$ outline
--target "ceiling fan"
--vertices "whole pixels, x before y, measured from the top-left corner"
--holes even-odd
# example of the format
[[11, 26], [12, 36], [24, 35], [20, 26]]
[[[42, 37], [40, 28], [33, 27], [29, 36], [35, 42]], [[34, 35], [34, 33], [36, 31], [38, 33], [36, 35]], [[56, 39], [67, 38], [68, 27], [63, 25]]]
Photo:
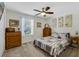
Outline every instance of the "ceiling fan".
[[39, 13], [35, 15], [38, 15], [43, 14], [41, 15], [46, 16], [46, 14], [54, 14], [54, 12], [51, 12], [47, 11], [51, 8], [48, 6], [44, 8], [42, 8], [42, 11], [35, 9], [33, 10], [39, 12]]

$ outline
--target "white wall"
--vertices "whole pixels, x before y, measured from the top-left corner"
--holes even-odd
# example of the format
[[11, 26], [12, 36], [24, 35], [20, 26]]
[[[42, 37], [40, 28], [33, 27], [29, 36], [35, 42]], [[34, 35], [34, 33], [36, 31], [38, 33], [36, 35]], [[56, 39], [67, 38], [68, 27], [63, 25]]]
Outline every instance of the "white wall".
[[[54, 12], [54, 15], [51, 17], [53, 19], [53, 17], [60, 17], [60, 16], [65, 16], [66, 15], [72, 14], [73, 17], [73, 25], [72, 28], [66, 28], [66, 27], [60, 28], [58, 27], [58, 28], [55, 28], [55, 31], [57, 31], [57, 32], [73, 32], [74, 31], [75, 32], [75, 31], [79, 31], [78, 29], [79, 29], [79, 27], [77, 27], [78, 26], [78, 22], [79, 22], [78, 18], [79, 19], [79, 16], [78, 16], [79, 15], [79, 8], [78, 7], [79, 6], [79, 2], [77, 3], [77, 2], [69, 2], [69, 3], [68, 2], [66, 3], [66, 2], [60, 2], [60, 3], [59, 2], [57, 3], [57, 2], [54, 2], [54, 3], [45, 3], [45, 5], [49, 5], [51, 7], [50, 11], [53, 11]], [[16, 18], [17, 19], [18, 18], [19, 19], [23, 15], [19, 14], [18, 12], [16, 16], [12, 16], [12, 15], [15, 15], [15, 13], [12, 13], [12, 15], [10, 14], [10, 12], [8, 12], [9, 13], [9, 18]], [[25, 11], [28, 11], [32, 13], [31, 9], [26, 10], [23, 8], [23, 9], [20, 8], [19, 10], [21, 9], [22, 10], [24, 11], [25, 10]], [[52, 21], [49, 19], [46, 22], [48, 22], [51, 25], [51, 27], [54, 28], [52, 27]], [[38, 4], [38, 6], [37, 6], [38, 8], [37, 9], [42, 8], [40, 7], [41, 6], [41, 3]], [[29, 3], [29, 2], [27, 6], [29, 5], [30, 7], [34, 5]], [[8, 6], [8, 8], [10, 7], [11, 8], [12, 7], [14, 10], [15, 8], [12, 7], [12, 6], [14, 6], [15, 7], [14, 5], [11, 6], [11, 5]], [[19, 6], [22, 5], [20, 4]], [[34, 6], [35, 8], [36, 6]], [[17, 15], [19, 15], [18, 17]], [[39, 29], [37, 31], [39, 31]], [[9, 3], [12, 4], [12, 3]], [[24, 5], [25, 6], [25, 4]], [[17, 6], [18, 7], [18, 5]], [[36, 21], [38, 21], [36, 20]], [[35, 3], [34, 3], [35, 4]], [[43, 4], [42, 5], [43, 5]], [[24, 9], [24, 10], [23, 9]], [[33, 13], [34, 14], [34, 13]], [[24, 15], [25, 16], [25, 15]], [[29, 18], [29, 17], [28, 18]], [[7, 24], [8, 24], [8, 23]]]
[[[15, 19], [20, 20], [20, 27], [22, 30], [22, 25], [21, 21], [22, 23], [22, 18], [25, 18], [25, 20], [29, 20], [33, 19], [34, 21], [34, 34], [29, 36], [27, 36], [23, 35], [22, 38], [22, 43], [24, 43], [30, 40], [32, 40], [37, 37], [41, 37], [42, 36], [42, 32], [45, 22], [45, 20], [41, 18], [30, 15], [26, 14], [23, 14], [15, 11], [9, 10], [7, 8], [6, 12], [7, 18], [6, 16], [7, 22], [6, 23], [6, 27], [9, 27], [9, 19]], [[42, 27], [41, 28], [37, 28], [37, 26], [36, 25], [38, 21], [42, 23]]]
[[63, 28], [58, 28], [60, 27], [54, 28], [53, 28], [55, 31], [60, 32], [65, 32], [63, 33], [67, 32], [71, 32], [69, 33], [74, 34], [74, 32], [78, 31], [79, 33], [79, 8], [78, 7], [79, 3], [66, 3], [62, 2], [64, 3], [56, 3], [53, 8], [55, 9], [55, 13], [54, 16], [50, 18], [52, 19], [48, 19], [50, 25], [52, 26], [53, 21], [52, 23], [52, 21], [53, 17], [61, 17], [61, 16], [65, 17], [66, 15], [70, 15], [71, 13], [72, 17], [72, 27], [70, 28], [64, 26]]
[[4, 12], [2, 16], [2, 19], [0, 21], [0, 55], [1, 57], [5, 49], [5, 9]]
[[[41, 37], [42, 35], [42, 31], [45, 23], [49, 23], [49, 24], [52, 28], [52, 32], [54, 30], [58, 32], [71, 32], [73, 35], [73, 31], [74, 32], [78, 31], [79, 33], [79, 26], [78, 28], [79, 23], [78, 25], [79, 21], [79, 8], [77, 7], [79, 4], [79, 3], [55, 3], [54, 6], [52, 5], [55, 10], [54, 11], [54, 15], [50, 18], [47, 19], [49, 20], [46, 19], [35, 17], [31, 15], [25, 14], [24, 14], [17, 12], [9, 10], [7, 10], [7, 21], [6, 25], [8, 28], [9, 22], [8, 24], [10, 18], [11, 19], [15, 19], [20, 20], [20, 23], [22, 21], [22, 17], [26, 18], [26, 20], [28, 20], [33, 19], [34, 21], [34, 35], [28, 36], [29, 37], [24, 36], [22, 40], [24, 40], [21, 42], [25, 42], [29, 40], [33, 39], [37, 37]], [[62, 16], [65, 17], [66, 15], [70, 15], [68, 14], [72, 14], [72, 18], [73, 16], [72, 20], [73, 24], [72, 22], [72, 27], [70, 28], [65, 27], [61, 28], [57, 27], [58, 28], [53, 28], [52, 24], [53, 22], [52, 21], [53, 17], [58, 17]], [[36, 22], [38, 22], [38, 21], [42, 23], [42, 28], [37, 28], [36, 26]], [[21, 23], [20, 24], [21, 26]]]

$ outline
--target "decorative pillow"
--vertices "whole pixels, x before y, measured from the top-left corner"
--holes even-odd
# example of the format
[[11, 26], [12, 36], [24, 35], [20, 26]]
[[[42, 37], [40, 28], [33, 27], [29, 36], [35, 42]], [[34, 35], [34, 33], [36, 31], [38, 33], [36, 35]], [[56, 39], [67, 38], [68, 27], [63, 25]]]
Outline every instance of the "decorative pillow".
[[61, 39], [60, 35], [59, 37], [58, 35], [58, 39]]

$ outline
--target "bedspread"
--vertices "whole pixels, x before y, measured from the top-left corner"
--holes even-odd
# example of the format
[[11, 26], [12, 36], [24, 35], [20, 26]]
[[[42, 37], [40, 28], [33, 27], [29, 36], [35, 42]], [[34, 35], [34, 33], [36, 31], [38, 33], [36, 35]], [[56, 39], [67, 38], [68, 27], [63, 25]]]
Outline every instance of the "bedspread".
[[47, 52], [51, 55], [56, 56], [60, 54], [65, 48], [68, 44], [68, 41], [65, 39], [61, 39], [53, 38], [49, 40], [50, 39], [46, 40], [42, 39], [44, 38], [41, 39], [40, 37], [39, 39], [36, 39], [34, 40], [34, 44]]

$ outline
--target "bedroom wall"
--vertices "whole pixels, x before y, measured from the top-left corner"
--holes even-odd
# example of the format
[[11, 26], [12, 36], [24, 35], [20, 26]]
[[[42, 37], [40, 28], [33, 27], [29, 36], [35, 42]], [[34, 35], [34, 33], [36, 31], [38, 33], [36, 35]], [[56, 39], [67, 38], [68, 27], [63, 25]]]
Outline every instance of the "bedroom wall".
[[[72, 27], [70, 28], [66, 27], [60, 28], [58, 27], [53, 29], [58, 32], [69, 32], [73, 35], [74, 35], [76, 34], [74, 33], [78, 31], [79, 33], [79, 8], [77, 7], [79, 4], [79, 3], [57, 3], [59, 4], [55, 4], [54, 9], [55, 7], [55, 13], [53, 17], [57, 17], [64, 16], [71, 14], [73, 18], [72, 19]], [[53, 23], [52, 20], [54, 18], [50, 18], [50, 22], [48, 19], [50, 25], [52, 26], [52, 23]], [[52, 27], [52, 28], [53, 28], [54, 27]]]
[[[42, 30], [44, 26], [45, 22], [45, 20], [43, 18], [35, 17], [31, 15], [25, 14], [18, 12], [6, 9], [8, 10], [6, 10], [7, 18], [6, 16], [7, 22], [6, 23], [6, 27], [9, 27], [9, 19], [16, 19], [20, 21], [20, 26], [19, 26], [21, 29], [21, 33], [22, 31], [22, 18], [25, 18], [25, 20], [32, 20], [30, 19], [34, 20], [34, 34], [33, 35], [25, 36], [27, 35], [22, 35], [22, 43], [24, 43], [34, 39], [42, 36]], [[41, 28], [37, 28], [36, 24], [37, 26], [37, 22], [41, 22], [42, 23], [42, 27]]]
[[[17, 12], [9, 10], [7, 10], [7, 28], [9, 24], [9, 22], [8, 24], [9, 20], [8, 22], [9, 18], [18, 19], [21, 21], [22, 19], [22, 17], [26, 17], [28, 21], [28, 19], [34, 19], [34, 35], [30, 36], [26, 37], [28, 38], [23, 37], [26, 38], [22, 41], [25, 42], [29, 39], [33, 39], [31, 38], [35, 37], [33, 38], [37, 37], [41, 37], [42, 35], [42, 30], [44, 26], [45, 23], [49, 23], [50, 26], [51, 24], [52, 30], [52, 31], [61, 32], [71, 32], [71, 34], [74, 34], [77, 30], [79, 33], [79, 26], [78, 28], [79, 23], [78, 25], [79, 21], [79, 8], [77, 7], [79, 4], [79, 3], [66, 3], [62, 2], [64, 3], [53, 3], [55, 4], [51, 6], [53, 6], [54, 9], [55, 7], [54, 14], [51, 18], [45, 19], [32, 16], [33, 15], [24, 14]], [[72, 14], [73, 18], [72, 20], [73, 24], [72, 22], [72, 27], [70, 28], [65, 27], [61, 28], [58, 27], [54, 28], [53, 29], [52, 22], [53, 24], [52, 20], [54, 17], [58, 17], [67, 15], [71, 14]], [[42, 28], [37, 28], [36, 26], [36, 22], [38, 22], [38, 21], [42, 22]], [[39, 21], [39, 19], [40, 19], [40, 20]], [[20, 24], [21, 26], [21, 23]]]
[[0, 21], [0, 55], [1, 57], [5, 49], [5, 18], [6, 20], [5, 16], [6, 14], [5, 13], [6, 11], [4, 9], [4, 12]]

